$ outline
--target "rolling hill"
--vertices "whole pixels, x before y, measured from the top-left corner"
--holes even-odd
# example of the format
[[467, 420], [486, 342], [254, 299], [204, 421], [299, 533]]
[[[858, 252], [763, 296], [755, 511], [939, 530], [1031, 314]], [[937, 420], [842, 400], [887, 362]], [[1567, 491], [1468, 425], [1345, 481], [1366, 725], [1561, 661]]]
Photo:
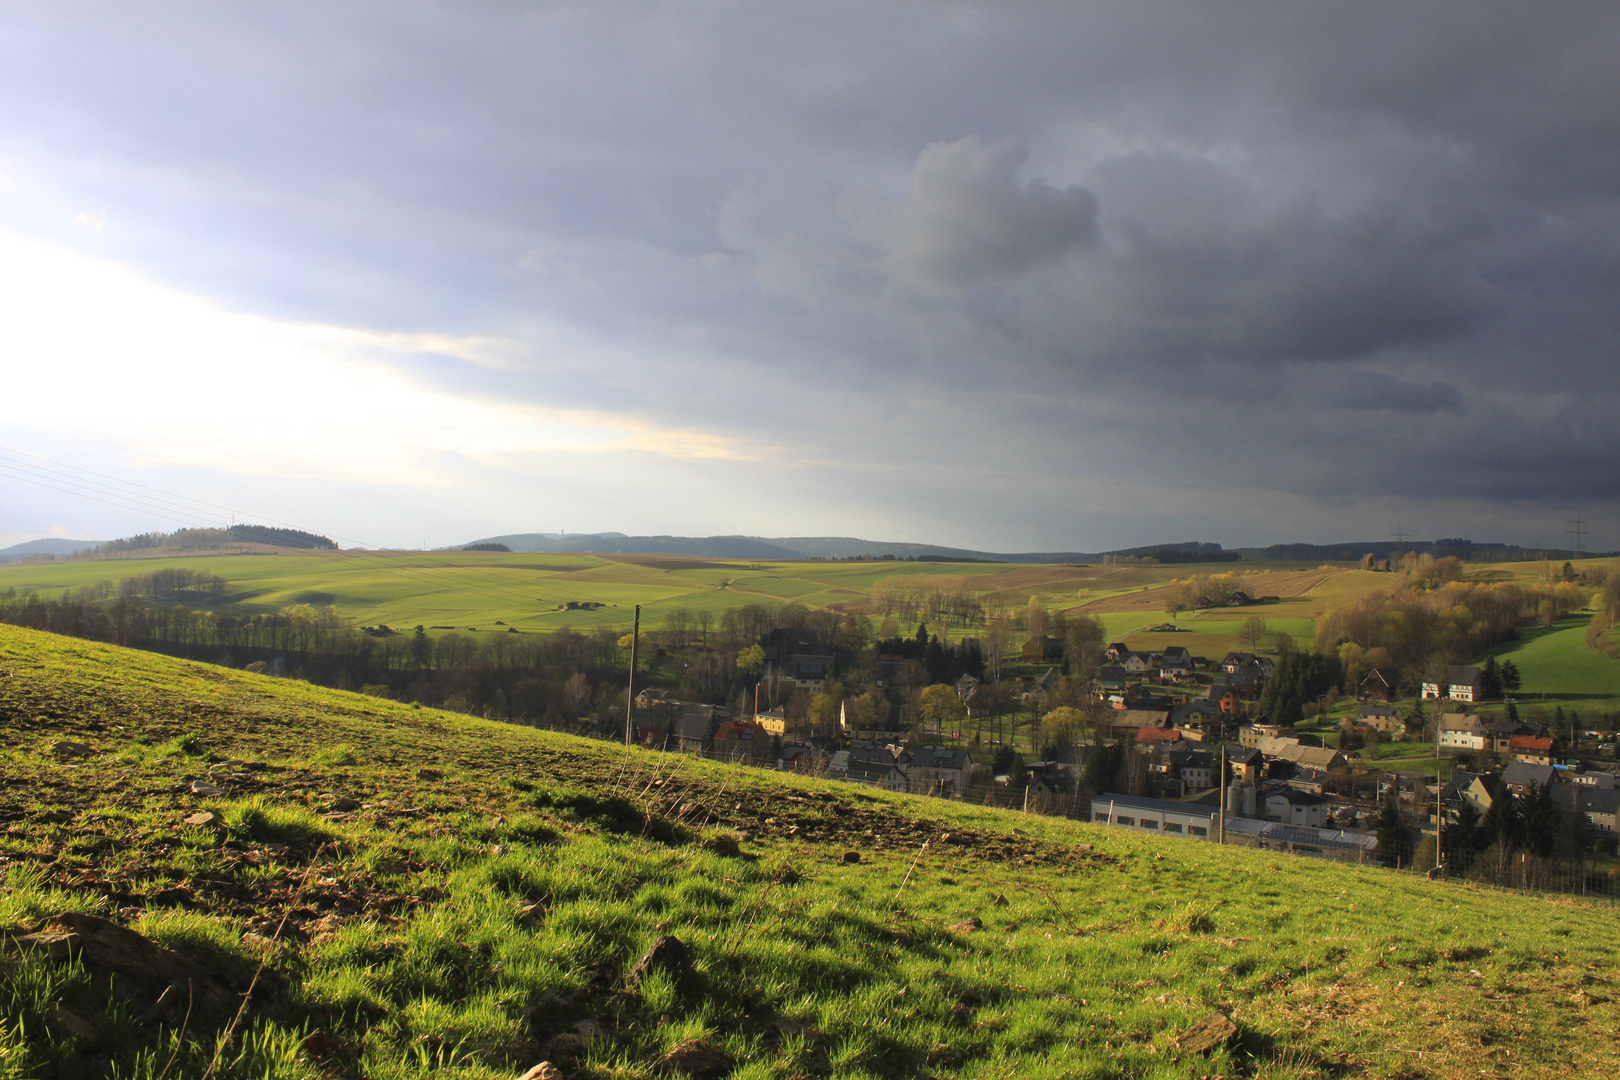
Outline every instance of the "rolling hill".
[[[1599, 1076], [1613, 1073], [1615, 923], [1608, 909], [1258, 851], [1243, 851], [634, 750], [0, 625], [0, 779], [6, 787], [0, 902], [0, 1076], [200, 1076], [217, 1060], [217, 1077], [515, 1077], [543, 1061], [574, 1077]], [[1203, 1052], [1177, 1039], [1216, 1012], [1231, 1019], [1230, 1036]]]

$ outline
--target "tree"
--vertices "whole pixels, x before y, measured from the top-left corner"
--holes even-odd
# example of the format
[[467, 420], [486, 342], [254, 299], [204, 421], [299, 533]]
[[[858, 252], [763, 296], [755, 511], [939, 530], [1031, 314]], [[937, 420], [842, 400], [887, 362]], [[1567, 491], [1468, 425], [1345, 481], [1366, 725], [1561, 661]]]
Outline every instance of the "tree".
[[764, 662], [764, 650], [757, 643], [738, 652], [736, 662], [737, 669], [744, 674], [753, 674], [758, 672], [762, 669]]
[[423, 625], [417, 625], [414, 629], [411, 645], [411, 655], [414, 666], [419, 670], [427, 666], [432, 654], [432, 644]]
[[1487, 659], [1480, 669], [1480, 677], [1482, 690], [1488, 699], [1501, 698], [1503, 686], [1497, 660], [1493, 655]]
[[933, 684], [921, 691], [918, 697], [919, 718], [924, 724], [932, 725], [936, 732], [958, 724], [966, 714], [966, 710], [954, 687], [944, 684]]
[[1267, 631], [1267, 621], [1259, 615], [1254, 615], [1247, 618], [1242, 625], [1239, 636], [1240, 641], [1248, 643], [1250, 653], [1258, 651]]
[[1502, 661], [1499, 671], [1500, 682], [1503, 690], [1509, 694], [1516, 693], [1522, 685], [1522, 675], [1516, 664], [1511, 659]]
[[1396, 787], [1392, 785], [1378, 816], [1376, 828], [1377, 848], [1380, 858], [1388, 865], [1399, 867], [1409, 858], [1410, 846], [1406, 828], [1397, 799]]

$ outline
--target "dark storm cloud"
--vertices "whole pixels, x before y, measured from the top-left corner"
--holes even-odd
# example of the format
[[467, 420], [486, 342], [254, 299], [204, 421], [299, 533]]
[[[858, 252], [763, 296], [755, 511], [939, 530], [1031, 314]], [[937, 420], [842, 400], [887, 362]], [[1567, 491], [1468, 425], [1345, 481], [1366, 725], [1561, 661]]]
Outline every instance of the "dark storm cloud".
[[[0, 32], [0, 153], [29, 196], [10, 221], [43, 233], [88, 207], [108, 212], [102, 250], [241, 307], [352, 325], [503, 337], [515, 343], [507, 367], [424, 360], [423, 376], [480, 393], [599, 408], [728, 433], [742, 417], [772, 417], [772, 446], [852, 479], [871, 461], [920, 462], [943, 425], [983, 490], [1018, 490], [1033, 455], [1058, 484], [1100, 471], [1146, 490], [1177, 490], [1189, 455], [1222, 480], [1193, 494], [1242, 538], [1265, 538], [1254, 512], [1295, 499], [1408, 498], [1426, 506], [1465, 496], [1561, 509], [1586, 496], [1617, 513], [1610, 462], [1620, 453], [1620, 63], [1620, 14], [1607, 4], [1092, 4], [674, 5], [8, 6]], [[1057, 518], [1028, 510], [1028, 547], [1063, 543]], [[893, 496], [926, 519], [937, 488]], [[1325, 512], [1322, 533], [1339, 535], [1355, 518]]]

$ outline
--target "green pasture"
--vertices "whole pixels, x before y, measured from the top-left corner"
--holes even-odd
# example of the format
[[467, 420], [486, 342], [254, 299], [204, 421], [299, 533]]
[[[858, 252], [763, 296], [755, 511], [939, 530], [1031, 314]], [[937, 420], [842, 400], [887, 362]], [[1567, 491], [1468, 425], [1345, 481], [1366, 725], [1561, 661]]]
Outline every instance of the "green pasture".
[[1522, 672], [1523, 682], [1518, 695], [1521, 702], [1544, 702], [1549, 713], [1555, 704], [1567, 710], [1611, 712], [1620, 707], [1620, 660], [1613, 659], [1586, 645], [1584, 636], [1591, 616], [1582, 614], [1557, 621], [1552, 628], [1521, 627], [1519, 640], [1508, 643], [1494, 652], [1498, 659], [1512, 659]]
[[[0, 932], [12, 935], [68, 912], [100, 915], [161, 944], [221, 990], [188, 1011], [107, 999], [91, 964], [17, 951], [0, 968], [0, 1076], [200, 1077], [218, 1050], [220, 1080], [341, 1076], [510, 1080], [546, 1059], [580, 1080], [654, 1080], [661, 1077], [1061, 1078], [1613, 1076], [1620, 1009], [1613, 966], [1620, 930], [1607, 906], [1103, 827], [645, 752], [0, 625], [0, 771], [8, 785]], [[1217, 1009], [1234, 1022], [1233, 1037], [1207, 1053], [1180, 1048], [1175, 1039]], [[681, 958], [634, 969], [663, 934], [680, 942]], [[226, 1039], [228, 1019], [251, 985], [240, 1026]], [[83, 745], [83, 758], [51, 752], [59, 739]], [[220, 816], [212, 827], [181, 823], [202, 810]]]

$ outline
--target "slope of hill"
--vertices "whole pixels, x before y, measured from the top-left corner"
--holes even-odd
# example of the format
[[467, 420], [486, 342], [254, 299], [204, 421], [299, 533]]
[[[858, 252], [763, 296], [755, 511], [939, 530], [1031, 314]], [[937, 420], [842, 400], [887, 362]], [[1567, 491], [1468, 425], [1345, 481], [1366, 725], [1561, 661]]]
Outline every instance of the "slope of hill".
[[103, 542], [91, 540], [76, 540], [48, 537], [19, 543], [0, 549], [0, 557], [14, 557], [33, 554], [46, 554], [56, 556], [70, 555], [78, 551], [91, 549]]
[[[604, 745], [0, 626], [0, 777], [7, 789], [0, 906], [0, 1076], [201, 1076], [217, 1056], [219, 1077], [425, 1076], [514, 1077], [546, 1059], [564, 1076], [1090, 1077], [1607, 1075], [1613, 1067], [1615, 923], [1607, 910], [1201, 843], [1125, 835], [1093, 827]], [[1218, 1009], [1236, 1024], [1234, 1036], [1205, 1055], [1175, 1038]]]

